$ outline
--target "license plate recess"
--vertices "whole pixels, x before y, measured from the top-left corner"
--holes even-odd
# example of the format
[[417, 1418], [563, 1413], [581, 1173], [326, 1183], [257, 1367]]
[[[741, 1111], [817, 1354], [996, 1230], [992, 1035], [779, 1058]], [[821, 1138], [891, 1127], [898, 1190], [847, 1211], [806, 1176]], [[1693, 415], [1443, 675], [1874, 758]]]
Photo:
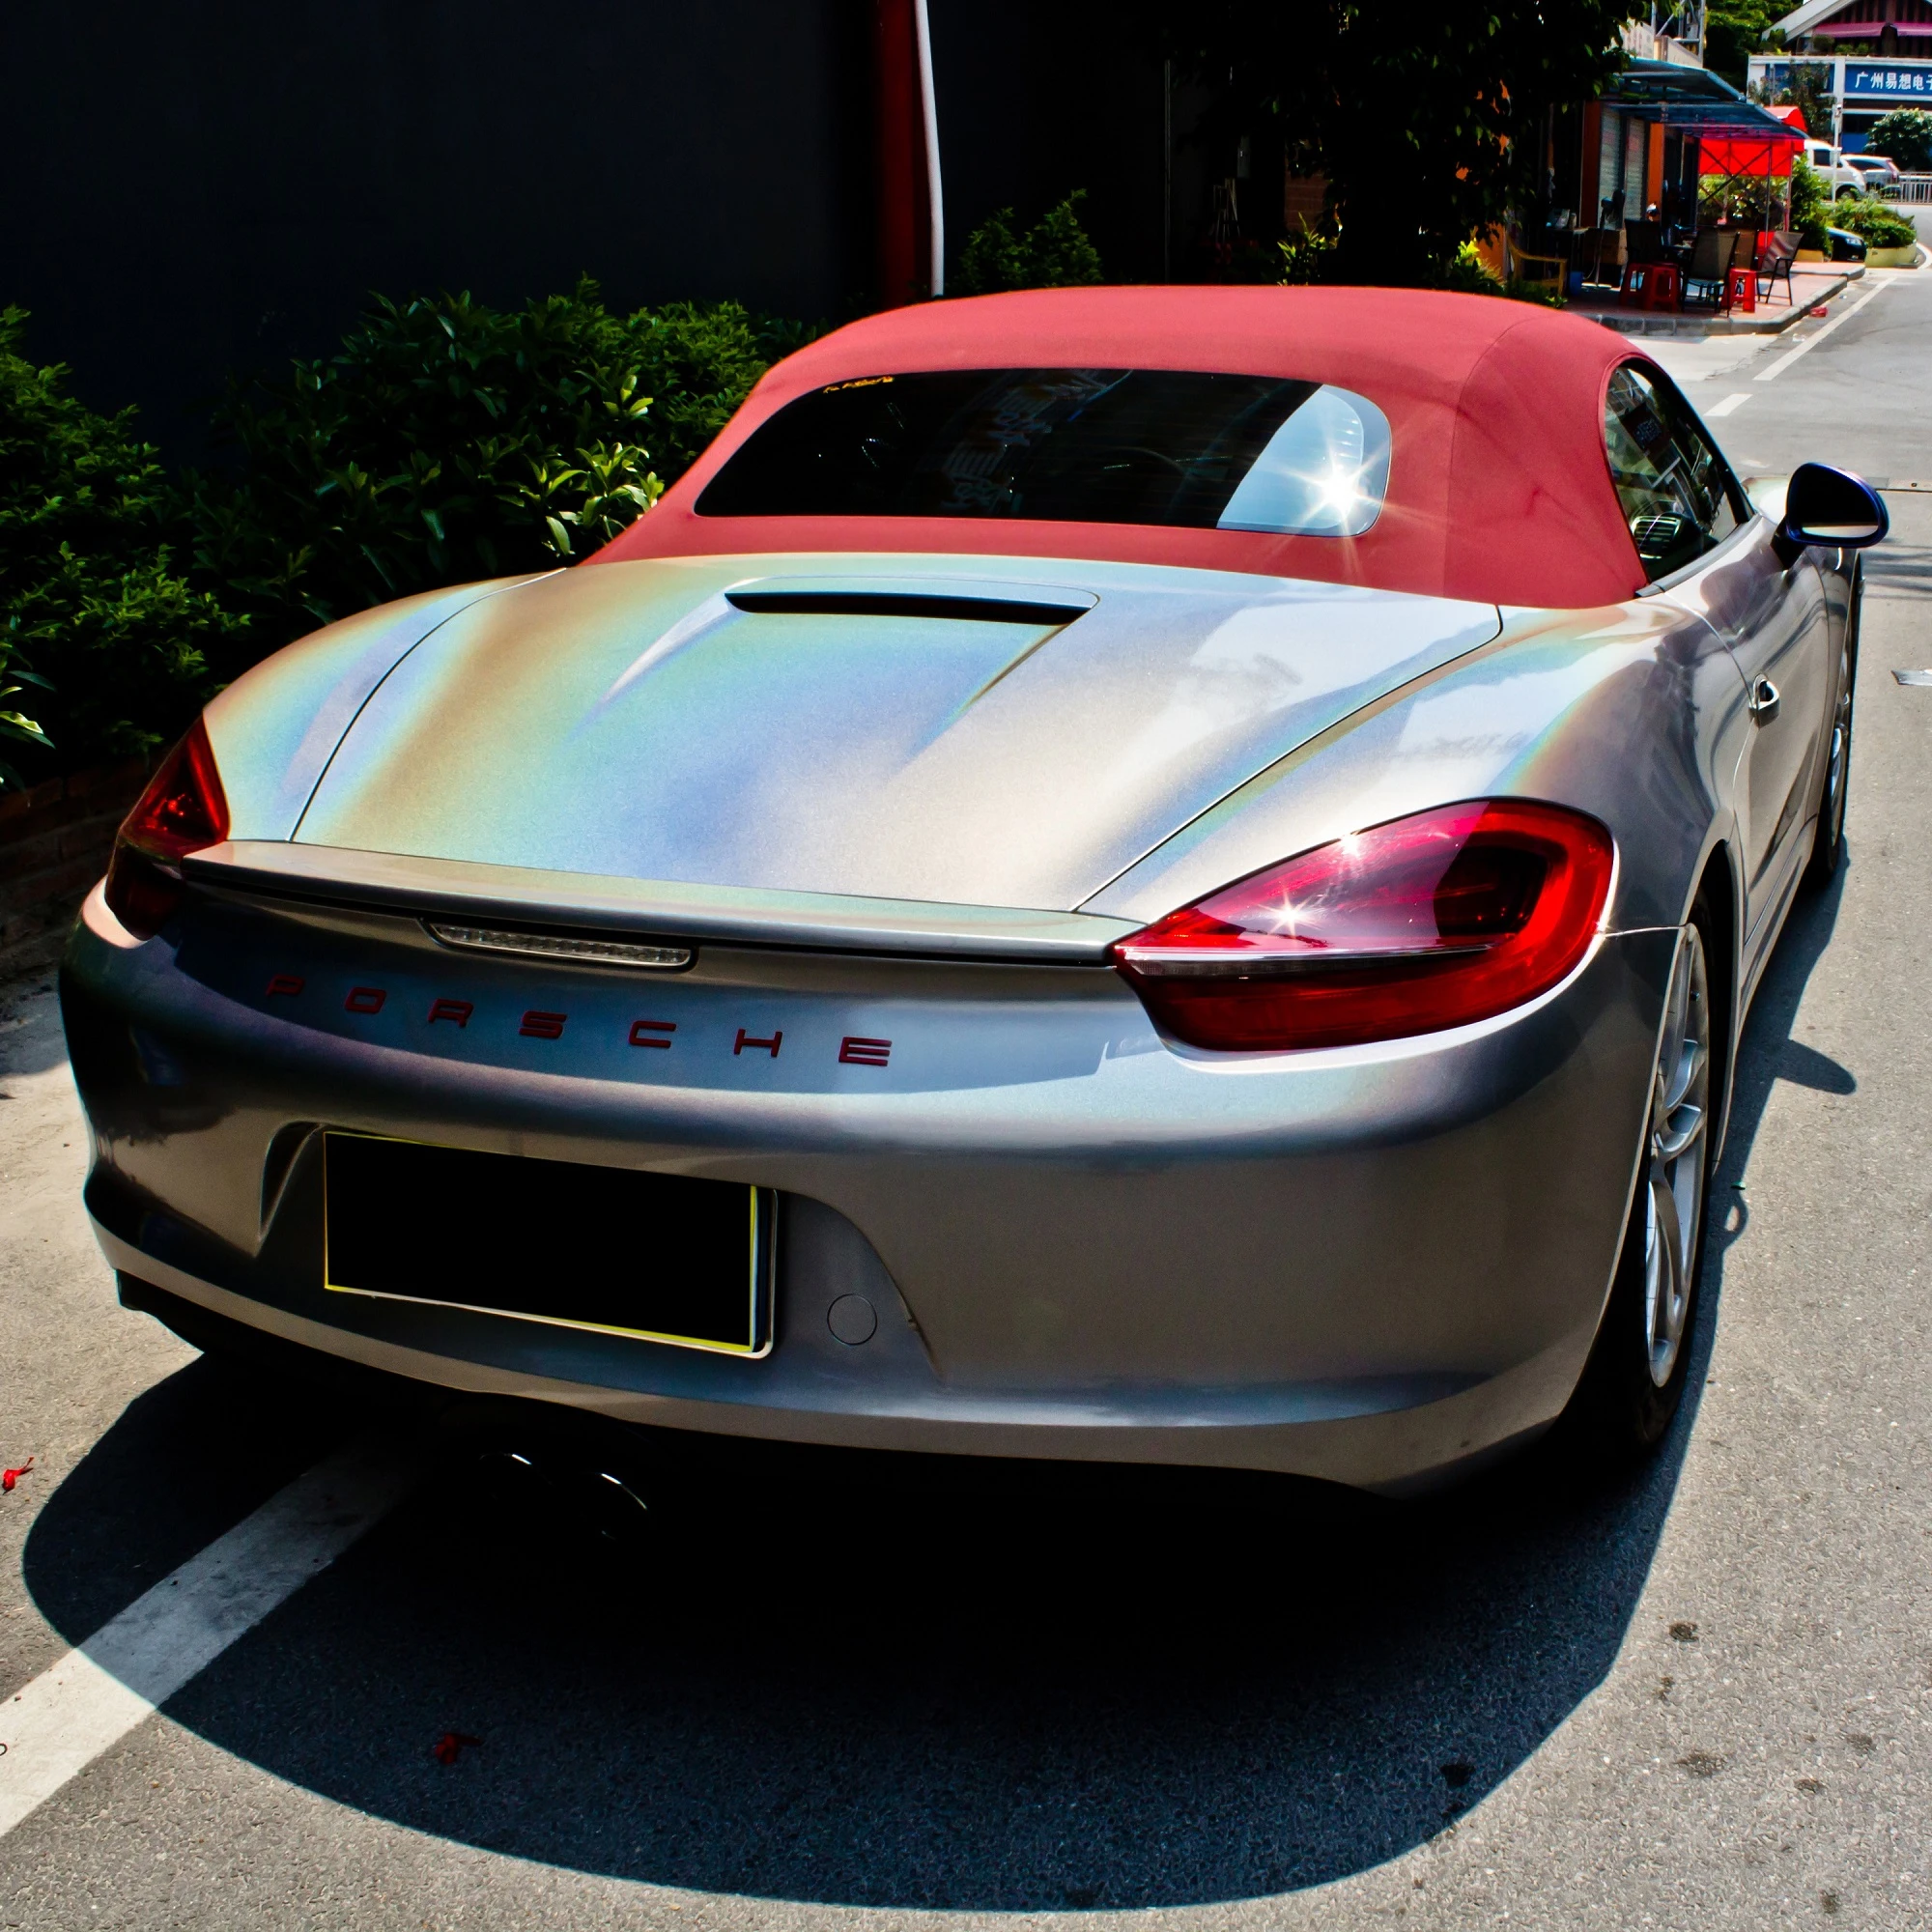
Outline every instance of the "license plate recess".
[[747, 1357], [763, 1356], [771, 1348], [776, 1201], [773, 1191], [737, 1183], [474, 1151], [331, 1130], [324, 1135], [325, 1286], [331, 1292], [441, 1306]]

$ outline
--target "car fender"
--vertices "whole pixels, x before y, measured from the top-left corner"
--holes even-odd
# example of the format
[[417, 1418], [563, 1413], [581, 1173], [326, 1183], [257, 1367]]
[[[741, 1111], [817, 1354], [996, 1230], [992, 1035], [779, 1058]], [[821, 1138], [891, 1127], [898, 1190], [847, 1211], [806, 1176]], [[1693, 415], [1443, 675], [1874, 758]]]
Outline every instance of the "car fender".
[[401, 662], [440, 625], [469, 606], [535, 580], [523, 577], [463, 584], [388, 603], [337, 621], [276, 651], [225, 688], [208, 706], [204, 717], [229, 806], [231, 833], [237, 838], [287, 839], [292, 837], [330, 757], [367, 700]]
[[1085, 903], [1081, 910], [1150, 921], [1276, 862], [1369, 826], [1455, 800], [1490, 796], [1536, 797], [1590, 812], [1609, 828], [1618, 844], [1619, 873], [1605, 929], [1632, 930], [1682, 924], [1712, 853], [1734, 830], [1736, 778], [1748, 722], [1745, 682], [1721, 640], [1701, 616], [1659, 598], [1589, 611], [1509, 611], [1494, 642], [1364, 707], [1232, 792]]

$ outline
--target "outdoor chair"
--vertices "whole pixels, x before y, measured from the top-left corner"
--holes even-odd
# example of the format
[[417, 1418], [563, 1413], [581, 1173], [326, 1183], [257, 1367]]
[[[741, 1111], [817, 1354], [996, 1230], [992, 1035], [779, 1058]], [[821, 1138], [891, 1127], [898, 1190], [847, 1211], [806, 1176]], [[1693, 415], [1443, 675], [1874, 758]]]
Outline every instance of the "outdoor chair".
[[1662, 224], [1652, 220], [1630, 220], [1623, 224], [1627, 240], [1627, 262], [1636, 264], [1647, 264], [1663, 258], [1663, 234]]
[[1622, 228], [1603, 226], [1593, 230], [1581, 231], [1577, 235], [1574, 261], [1580, 268], [1587, 255], [1590, 266], [1583, 271], [1586, 286], [1621, 288], [1625, 239]]
[[1683, 306], [1707, 306], [1719, 312], [1729, 307], [1730, 270], [1741, 232], [1724, 228], [1708, 228], [1697, 234], [1685, 275]]
[[1767, 302], [1779, 278], [1785, 282], [1787, 306], [1793, 303], [1792, 270], [1800, 243], [1799, 235], [1789, 231], [1778, 231], [1767, 234], [1756, 266], [1756, 272], [1761, 285], [1761, 296]]
[[[1570, 260], [1565, 253], [1547, 253], [1525, 247], [1522, 231], [1513, 228], [1507, 234], [1507, 257], [1510, 274], [1516, 279], [1542, 292], [1563, 294], [1567, 280]], [[1543, 240], [1546, 246], [1557, 237], [1547, 232]]]

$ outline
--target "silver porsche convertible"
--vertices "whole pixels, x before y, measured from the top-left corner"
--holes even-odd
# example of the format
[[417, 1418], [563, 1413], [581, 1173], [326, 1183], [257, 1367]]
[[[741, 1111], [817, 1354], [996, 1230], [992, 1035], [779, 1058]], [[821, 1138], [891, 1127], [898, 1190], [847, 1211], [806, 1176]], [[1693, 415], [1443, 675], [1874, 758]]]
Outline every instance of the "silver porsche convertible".
[[61, 998], [94, 1145], [85, 1201], [125, 1299], [198, 1340], [251, 1331], [422, 1382], [684, 1431], [948, 1453], [1247, 1466], [1398, 1493], [1470, 1467], [1568, 1414], [1628, 1451], [1657, 1442], [1679, 1404], [1695, 1328], [1702, 1219], [1740, 1028], [1795, 895], [1837, 864], [1849, 769], [1861, 548], [1886, 533], [1882, 503], [1861, 480], [1813, 464], [1754, 503], [1666, 375], [1596, 325], [1499, 299], [1382, 290], [1062, 290], [922, 305], [849, 326], [772, 369], [701, 462], [616, 543], [580, 568], [419, 596], [341, 621], [271, 657], [221, 694], [156, 773], [71, 936]]

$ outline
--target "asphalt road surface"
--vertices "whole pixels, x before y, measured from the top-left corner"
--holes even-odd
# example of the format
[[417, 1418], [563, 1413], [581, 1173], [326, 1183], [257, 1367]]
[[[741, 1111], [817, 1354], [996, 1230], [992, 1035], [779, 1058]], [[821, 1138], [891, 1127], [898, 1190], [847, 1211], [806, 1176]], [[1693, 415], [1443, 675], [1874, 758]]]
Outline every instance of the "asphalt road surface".
[[[1605, 1487], [1537, 1454], [1430, 1506], [1321, 1509], [1261, 1478], [1054, 1476], [776, 1452], [645, 1472], [650, 1534], [611, 1543], [599, 1520], [400, 1418], [199, 1357], [145, 1318], [120, 1311], [78, 1208], [84, 1143], [48, 987], [14, 988], [0, 1019], [0, 1465], [34, 1464], [0, 1500], [0, 1737], [40, 1742], [0, 1766], [0, 1927], [781, 1928], [792, 1932], [1055, 1915], [1206, 1927], [1932, 1925], [1932, 690], [1901, 688], [1891, 670], [1932, 667], [1932, 495], [1894, 488], [1894, 539], [1871, 561], [1845, 869], [1795, 916], [1751, 1018], [1710, 1238], [1705, 1336], [1687, 1410], [1662, 1458], [1638, 1480]], [[1664, 349], [1746, 470], [1770, 473], [1815, 455], [1903, 485], [1932, 480], [1932, 270], [1867, 280], [1822, 321], [1768, 344]], [[68, 1776], [46, 1772], [48, 1737], [74, 1744]]]

